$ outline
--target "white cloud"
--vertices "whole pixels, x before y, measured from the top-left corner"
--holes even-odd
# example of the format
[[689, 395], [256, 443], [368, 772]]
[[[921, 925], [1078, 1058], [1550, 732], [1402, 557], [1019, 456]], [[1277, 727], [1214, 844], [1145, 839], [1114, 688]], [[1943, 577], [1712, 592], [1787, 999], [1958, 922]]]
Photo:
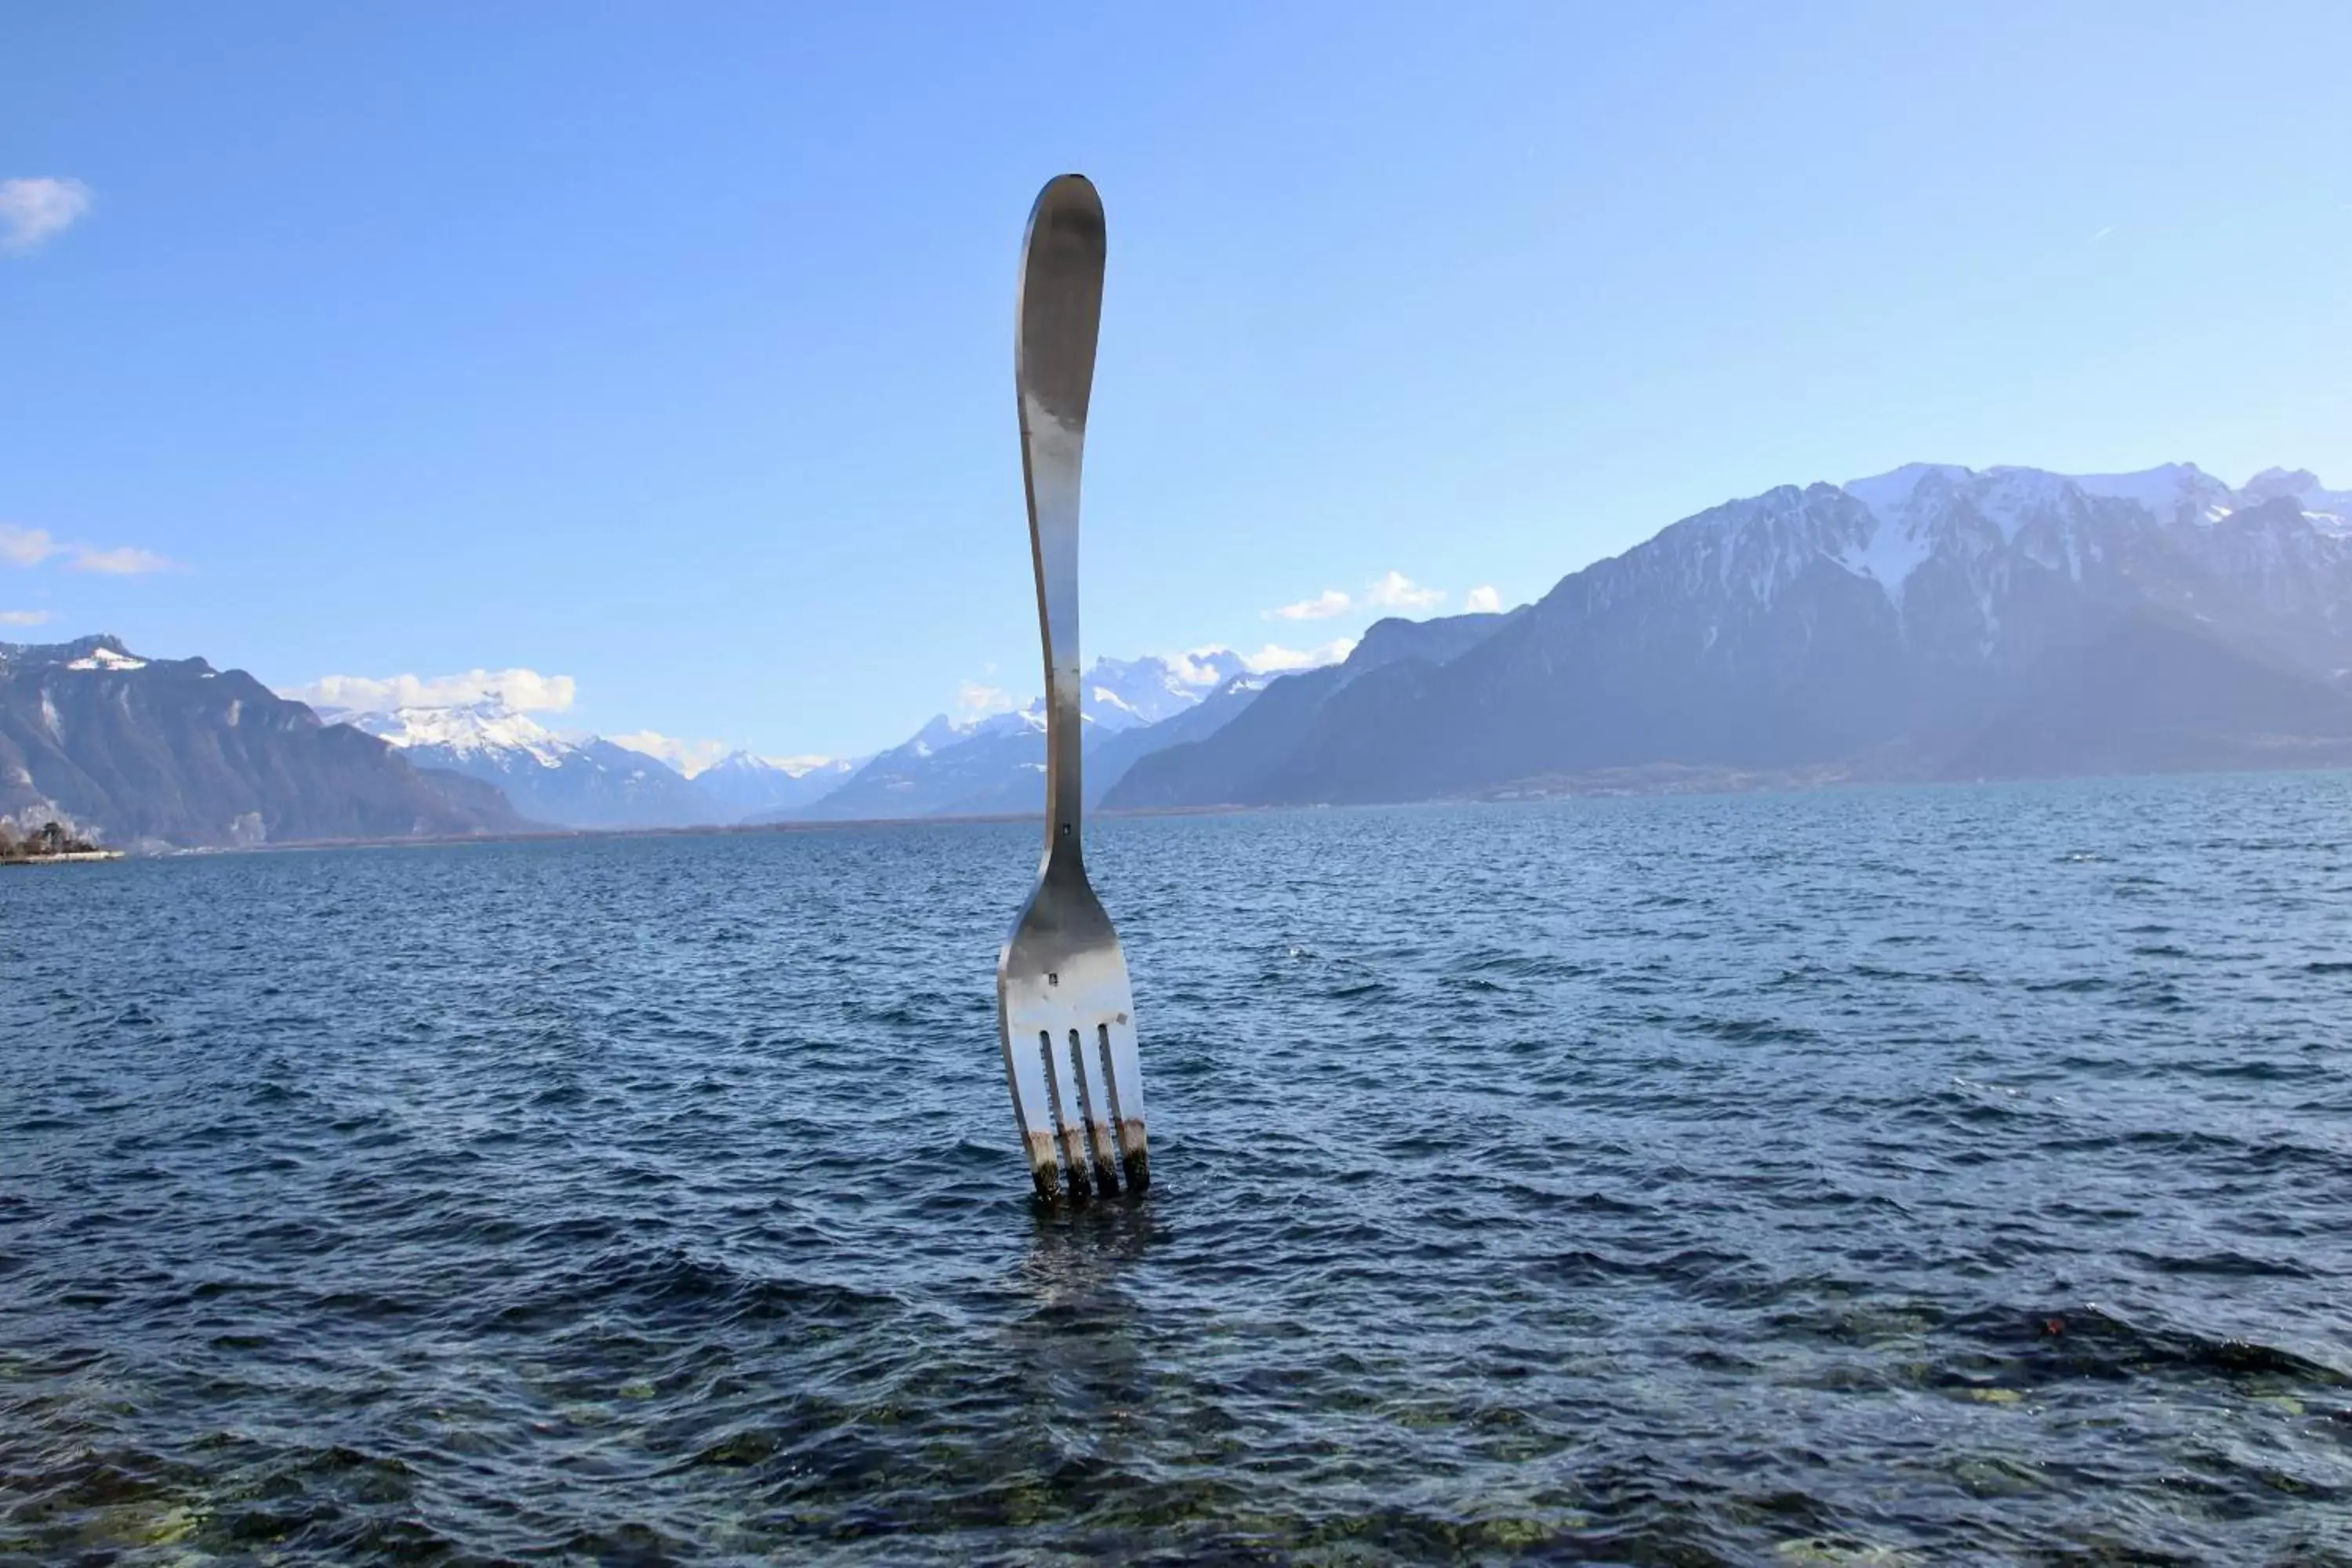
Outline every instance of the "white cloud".
[[89, 187], [76, 179], [49, 177], [17, 177], [0, 181], [0, 251], [20, 254], [30, 251], [76, 222], [90, 209], [94, 199]]
[[1016, 705], [1010, 694], [1002, 689], [966, 679], [959, 684], [957, 698], [958, 716], [966, 719], [977, 719], [1012, 710]]
[[68, 565], [69, 570], [115, 575], [141, 574], [178, 569], [178, 563], [158, 553], [133, 546], [122, 546], [103, 550], [87, 546], [75, 546]]
[[1371, 606], [1403, 610], [1426, 609], [1442, 603], [1447, 596], [1447, 591], [1418, 585], [1400, 572], [1391, 569], [1367, 590], [1364, 602]]
[[1218, 645], [1210, 645], [1183, 653], [1159, 655], [1176, 679], [1187, 686], [1203, 687], [1220, 684], [1225, 676], [1214, 661], [1219, 655], [1239, 658], [1232, 649]]
[[55, 618], [50, 612], [33, 610], [0, 610], [0, 626], [34, 626], [46, 624]]
[[1466, 613], [1499, 613], [1503, 606], [1498, 590], [1490, 584], [1470, 589], [1465, 599], [1464, 608]]
[[121, 546], [109, 549], [63, 542], [45, 530], [0, 522], [0, 563], [26, 568], [37, 567], [59, 555], [70, 557], [66, 563], [69, 570], [117, 575], [178, 570], [178, 563], [156, 552], [133, 546]]
[[381, 712], [404, 707], [440, 708], [462, 706], [496, 697], [510, 708], [524, 711], [562, 711], [570, 709], [577, 695], [574, 678], [563, 675], [545, 676], [530, 669], [519, 668], [495, 671], [478, 668], [461, 674], [424, 679], [408, 673], [384, 678], [329, 675], [307, 686], [280, 689], [280, 695], [314, 705]]
[[681, 740], [647, 730], [604, 737], [615, 744], [661, 761], [690, 779], [710, 767], [735, 750], [725, 742]]
[[1341, 637], [1312, 649], [1296, 650], [1268, 643], [1254, 655], [1243, 655], [1253, 672], [1268, 673], [1305, 669], [1339, 662], [1345, 659], [1357, 644], [1357, 639]]
[[1316, 596], [1266, 611], [1265, 616], [1298, 622], [1333, 618], [1357, 609], [1405, 611], [1426, 610], [1441, 604], [1449, 596], [1447, 591], [1418, 584], [1399, 571], [1391, 570], [1367, 586], [1361, 595], [1352, 595], [1339, 589], [1326, 589]]
[[1347, 593], [1335, 589], [1328, 589], [1313, 598], [1281, 606], [1267, 613], [1268, 616], [1296, 621], [1326, 619], [1344, 613], [1351, 607], [1353, 601]]
[[828, 755], [813, 754], [780, 755], [761, 755], [761, 760], [782, 770], [794, 777], [799, 777], [815, 770], [833, 766], [841, 760]]
[[1340, 637], [1311, 649], [1295, 649], [1269, 643], [1252, 655], [1223, 645], [1205, 645], [1184, 653], [1158, 655], [1180, 680], [1195, 687], [1218, 685], [1234, 674], [1235, 663], [1251, 673], [1284, 672], [1318, 667], [1343, 660], [1357, 644], [1357, 638]]
[[37, 566], [67, 549], [45, 531], [0, 522], [0, 563], [20, 567]]

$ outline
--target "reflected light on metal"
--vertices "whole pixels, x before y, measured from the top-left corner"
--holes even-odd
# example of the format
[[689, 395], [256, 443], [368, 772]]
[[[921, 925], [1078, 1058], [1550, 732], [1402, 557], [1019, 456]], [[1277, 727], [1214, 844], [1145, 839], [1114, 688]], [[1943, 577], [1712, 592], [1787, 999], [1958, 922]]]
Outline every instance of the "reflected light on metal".
[[1039, 879], [1003, 944], [998, 968], [1000, 1037], [1016, 1117], [1039, 1196], [1046, 1200], [1146, 1190], [1150, 1177], [1130, 984], [1117, 933], [1087, 878], [1083, 864], [1078, 567], [1080, 478], [1100, 313], [1106, 252], [1104, 216], [1098, 195], [1084, 176], [1066, 174], [1046, 184], [1033, 209], [1025, 239], [1019, 296], [1015, 365], [1024, 481], [1045, 660], [1047, 747], [1045, 841]]

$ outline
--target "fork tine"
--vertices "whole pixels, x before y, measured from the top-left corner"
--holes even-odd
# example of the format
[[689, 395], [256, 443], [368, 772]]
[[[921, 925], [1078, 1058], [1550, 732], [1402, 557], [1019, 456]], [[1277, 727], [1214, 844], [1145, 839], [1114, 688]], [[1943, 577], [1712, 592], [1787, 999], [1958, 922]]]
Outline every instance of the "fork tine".
[[1045, 1060], [1035, 1047], [1034, 1037], [1024, 1045], [1001, 1023], [1007, 1075], [1012, 1087], [1016, 1116], [1038, 1197], [1049, 1203], [1058, 1200], [1061, 1186], [1051, 1095], [1045, 1075]]
[[1086, 1126], [1087, 1142], [1092, 1156], [1095, 1187], [1099, 1194], [1109, 1196], [1118, 1191], [1118, 1168], [1112, 1115], [1108, 1108], [1114, 1101], [1105, 1060], [1077, 1027], [1069, 1029], [1062, 1050], [1069, 1062]]
[[1066, 1057], [1057, 1064], [1056, 1058], [1061, 1054], [1050, 1030], [1039, 1030], [1036, 1046], [1049, 1090], [1054, 1121], [1072, 1196], [1084, 1199], [1090, 1192], [1076, 1084], [1066, 1089], [1061, 1080], [1069, 1068]]
[[1134, 1025], [1131, 1013], [1121, 1012], [1116, 1019], [1099, 1024], [1093, 1046], [1093, 1058], [1100, 1063], [1108, 1089], [1107, 1110], [1116, 1127], [1126, 1190], [1139, 1194], [1150, 1187], [1147, 1129]]

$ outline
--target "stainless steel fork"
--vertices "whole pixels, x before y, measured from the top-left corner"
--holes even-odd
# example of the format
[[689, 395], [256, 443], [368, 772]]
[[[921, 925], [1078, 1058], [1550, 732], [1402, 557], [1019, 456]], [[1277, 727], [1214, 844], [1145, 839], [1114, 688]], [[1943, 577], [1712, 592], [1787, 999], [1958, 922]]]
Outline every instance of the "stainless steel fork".
[[1015, 365], [1024, 479], [1044, 652], [1047, 733], [1045, 844], [1039, 879], [1004, 942], [998, 967], [1000, 1036], [1016, 1116], [1039, 1196], [1050, 1202], [1061, 1196], [1144, 1191], [1150, 1176], [1129, 979], [1117, 934], [1085, 874], [1082, 853], [1078, 559], [1080, 476], [1100, 312], [1106, 251], [1104, 216], [1096, 188], [1082, 175], [1064, 174], [1046, 184], [1033, 209], [1026, 236], [1019, 298]]

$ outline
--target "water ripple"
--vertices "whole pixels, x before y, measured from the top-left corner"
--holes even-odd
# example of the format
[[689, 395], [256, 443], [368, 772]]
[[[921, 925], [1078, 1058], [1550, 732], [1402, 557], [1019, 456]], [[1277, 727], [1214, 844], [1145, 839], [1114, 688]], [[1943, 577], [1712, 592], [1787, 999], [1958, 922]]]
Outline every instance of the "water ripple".
[[1147, 1202], [1041, 1215], [1026, 1202], [992, 1037], [994, 944], [1034, 862], [1029, 828], [978, 826], [190, 858], [0, 879], [0, 1560], [690, 1561], [1918, 1563], [2352, 1560], [2352, 1066], [2346, 1061], [2352, 782], [2308, 776], [1115, 821], [1097, 827], [1097, 878], [1128, 940], [1144, 1029], [1160, 1186]]

